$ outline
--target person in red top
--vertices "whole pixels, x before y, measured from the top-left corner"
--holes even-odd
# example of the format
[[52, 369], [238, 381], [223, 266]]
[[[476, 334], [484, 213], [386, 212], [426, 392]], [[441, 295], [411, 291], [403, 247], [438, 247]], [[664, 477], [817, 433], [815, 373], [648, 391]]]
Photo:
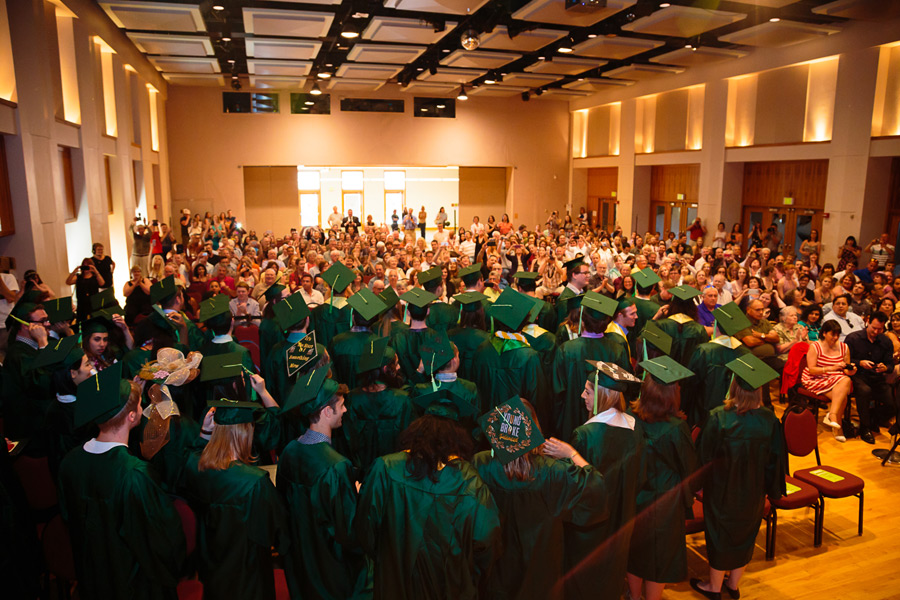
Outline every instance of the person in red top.
[[208, 282], [217, 281], [220, 287], [220, 292], [225, 294], [232, 298], [236, 296], [234, 278], [227, 274], [227, 266], [223, 263], [221, 263], [216, 266], [212, 276], [209, 278]]

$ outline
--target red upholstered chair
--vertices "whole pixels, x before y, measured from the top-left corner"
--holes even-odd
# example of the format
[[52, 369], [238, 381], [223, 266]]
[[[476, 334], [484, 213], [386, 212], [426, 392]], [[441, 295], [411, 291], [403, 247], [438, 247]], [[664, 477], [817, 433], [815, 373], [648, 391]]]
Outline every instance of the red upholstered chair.
[[201, 582], [197, 580], [181, 580], [177, 586], [177, 592], [178, 600], [203, 600], [203, 586]]
[[275, 594], [276, 600], [290, 600], [290, 593], [287, 584], [285, 574], [283, 569], [274, 569], [275, 585]]
[[50, 471], [47, 457], [32, 457], [22, 454], [13, 460], [13, 468], [20, 481], [37, 526], [38, 533], [40, 537], [42, 528], [57, 512], [58, 500], [56, 483]]
[[186, 542], [186, 556], [190, 557], [193, 553], [196, 547], [197, 537], [197, 524], [196, 517], [193, 511], [186, 501], [179, 497], [172, 497], [173, 504], [180, 518], [182, 525]]
[[814, 452], [817, 466], [796, 471], [792, 477], [816, 489], [820, 497], [820, 508], [818, 530], [818, 542], [821, 543], [824, 524], [825, 498], [844, 498], [855, 496], [859, 498], [858, 536], [863, 534], [864, 482], [860, 477], [834, 467], [822, 465], [817, 442], [817, 422], [815, 416], [807, 409], [796, 406], [787, 411], [784, 418], [784, 431], [787, 450], [790, 455], [804, 457]]
[[260, 357], [260, 347], [259, 330], [256, 325], [239, 325], [236, 323], [234, 327], [233, 334], [234, 340], [240, 345], [249, 351], [253, 362], [258, 372], [261, 372]]
[[60, 515], [57, 515], [47, 523], [42, 532], [41, 541], [45, 565], [48, 573], [57, 579], [59, 596], [63, 598], [69, 598], [69, 591], [72, 582], [76, 581], [77, 577], [75, 569], [72, 547], [67, 526]]
[[776, 500], [769, 499], [772, 506], [770, 539], [767, 539], [766, 550], [766, 560], [774, 559], [777, 528], [777, 510], [794, 510], [810, 506], [814, 512], [814, 519], [813, 542], [815, 547], [820, 547], [821, 541], [819, 523], [822, 507], [818, 490], [812, 486], [787, 475], [786, 482], [788, 490], [786, 495]]

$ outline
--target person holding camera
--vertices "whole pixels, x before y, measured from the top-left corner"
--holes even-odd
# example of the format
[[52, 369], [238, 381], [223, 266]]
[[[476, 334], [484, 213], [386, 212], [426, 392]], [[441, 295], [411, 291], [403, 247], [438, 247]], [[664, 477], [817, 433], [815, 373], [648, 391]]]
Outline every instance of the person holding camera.
[[106, 282], [100, 274], [94, 264], [91, 258], [87, 258], [82, 261], [81, 265], [75, 268], [69, 275], [66, 280], [66, 285], [75, 285], [75, 293], [77, 305], [77, 318], [81, 321], [86, 320], [89, 316], [91, 311], [90, 298], [93, 295], [99, 293], [100, 289], [106, 287]]
[[133, 237], [133, 246], [130, 267], [140, 266], [143, 273], [149, 273], [150, 267], [150, 248], [152, 233], [146, 222], [146, 218], [141, 224], [139, 216], [134, 217], [131, 229]]
[[[856, 399], [860, 425], [858, 434], [862, 440], [870, 445], [875, 443], [874, 435], [879, 433], [879, 422], [888, 422], [897, 412], [897, 407], [887, 383], [887, 374], [892, 373], [894, 362], [892, 341], [884, 334], [888, 316], [881, 311], [873, 313], [866, 328], [849, 334], [845, 339], [845, 345], [849, 348], [850, 359], [858, 368], [852, 378], [854, 395]], [[881, 411], [880, 418], [874, 419], [871, 413], [873, 404], [876, 411]]]
[[831, 402], [828, 412], [824, 415], [823, 423], [832, 428], [835, 439], [840, 442], [845, 442], [846, 438], [843, 433], [841, 421], [848, 396], [852, 388], [852, 379], [857, 371], [855, 365], [851, 363], [849, 346], [840, 340], [841, 330], [840, 324], [832, 319], [824, 322], [820, 331], [819, 340], [810, 344], [807, 356], [807, 367], [801, 374], [801, 386], [814, 393], [825, 395]]

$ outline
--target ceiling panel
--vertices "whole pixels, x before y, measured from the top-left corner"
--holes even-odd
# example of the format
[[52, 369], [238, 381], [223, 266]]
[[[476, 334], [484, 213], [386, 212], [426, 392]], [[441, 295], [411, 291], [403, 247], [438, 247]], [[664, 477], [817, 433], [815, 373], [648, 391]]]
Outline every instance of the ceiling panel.
[[838, 0], [812, 9], [812, 13], [835, 17], [864, 20], [872, 20], [893, 19], [900, 16], [900, 2], [893, 0]]
[[458, 15], [466, 15], [468, 11], [473, 14], [490, 0], [386, 0], [383, 5], [388, 8], [411, 11], [439, 13]]
[[287, 90], [298, 91], [303, 87], [307, 80], [305, 77], [294, 77], [271, 75], [252, 75], [249, 77], [251, 89], [264, 89]]
[[132, 1], [102, 2], [101, 6], [113, 22], [120, 28], [138, 30], [184, 32], [207, 31], [198, 6], [157, 2]]
[[647, 16], [622, 26], [623, 30], [644, 34], [678, 37], [691, 37], [744, 19], [748, 16], [744, 13], [730, 12], [676, 5], [672, 5], [656, 11]]
[[501, 85], [485, 85], [473, 89], [467, 92], [468, 96], [487, 97], [510, 97], [520, 95], [524, 92], [526, 92], [530, 89], [526, 87], [521, 87]]
[[418, 79], [424, 81], [451, 83], [461, 84], [469, 82], [486, 74], [487, 70], [465, 69], [437, 68], [435, 75], [428, 71], [423, 71], [418, 75]]
[[250, 57], [272, 59], [310, 60], [316, 57], [322, 45], [320, 41], [308, 40], [288, 40], [247, 37], [245, 41], [247, 55]]
[[543, 92], [540, 96], [536, 96], [537, 99], [546, 100], [571, 100], [587, 96], [594, 92], [589, 91], [555, 88], [549, 88]]
[[542, 28], [522, 32], [510, 39], [507, 27], [499, 24], [491, 33], [481, 34], [480, 48], [529, 52], [536, 51], [551, 43], [557, 41], [566, 35], [566, 31]]
[[387, 80], [397, 75], [403, 67], [396, 65], [385, 65], [365, 63], [354, 63], [348, 62], [340, 66], [335, 74], [339, 77], [351, 79]]
[[636, 4], [637, 0], [607, 0], [605, 8], [601, 8], [594, 12], [577, 12], [566, 10], [564, 0], [533, 0], [512, 14], [513, 18], [522, 20], [582, 27], [592, 25]]
[[[342, 0], [303, 0], [303, 4], [308, 4], [328, 6], [338, 5], [341, 4]], [[270, 2], [296, 3], [297, 0], [266, 0]]]
[[371, 92], [376, 91], [382, 87], [385, 83], [384, 81], [359, 79], [341, 78], [333, 78], [328, 81], [327, 87], [331, 91], [340, 92], [344, 91], [367, 92]]
[[837, 27], [804, 23], [795, 21], [783, 20], [776, 22], [767, 22], [718, 37], [722, 42], [761, 47], [781, 47], [804, 42], [837, 33], [841, 30]]
[[252, 8], [243, 7], [243, 14], [245, 31], [250, 34], [265, 36], [267, 35], [292, 37], [313, 38], [324, 37], [327, 33], [334, 18], [333, 13], [292, 10]]
[[312, 61], [279, 61], [251, 59], [247, 61], [249, 74], [303, 77], [308, 76], [311, 71], [312, 65]]
[[624, 66], [604, 72], [603, 75], [614, 78], [641, 81], [651, 79], [655, 79], [661, 76], [677, 74], [683, 72], [685, 69], [681, 67], [654, 65], [633, 64]]
[[212, 74], [205, 74], [167, 73], [163, 73], [162, 75], [170, 85], [201, 86], [225, 87], [225, 79], [222, 75]]
[[220, 66], [217, 59], [213, 58], [187, 57], [158, 57], [150, 56], [149, 59], [159, 71], [163, 72], [180, 73], [204, 73], [209, 74], [221, 72]]
[[781, 8], [797, 2], [800, 0], [731, 0], [732, 2], [751, 6], [771, 8]]
[[744, 51], [704, 46], [690, 48], [682, 48], [660, 55], [650, 58], [649, 61], [655, 63], [675, 65], [686, 67], [691, 67], [714, 63], [739, 58], [746, 56], [749, 52]]
[[525, 67], [525, 71], [536, 73], [546, 73], [562, 75], [576, 75], [591, 69], [606, 65], [607, 61], [569, 57], [563, 57], [555, 56], [550, 60], [544, 60]]
[[646, 51], [660, 47], [664, 45], [663, 41], [617, 36], [601, 36], [592, 39], [588, 39], [576, 45], [573, 50], [576, 55], [618, 60], [622, 60]]
[[620, 80], [601, 78], [583, 78], [576, 81], [564, 84], [562, 87], [567, 89], [592, 92], [604, 91], [615, 87], [619, 87], [632, 85], [636, 82], [629, 80]]
[[493, 69], [501, 67], [522, 57], [522, 55], [509, 53], [481, 51], [469, 51], [460, 49], [444, 57], [440, 62], [442, 65], [450, 67], [485, 69]]
[[562, 79], [561, 75], [530, 73], [511, 73], [504, 76], [502, 82], [503, 86], [513, 86], [540, 87]]
[[184, 56], [206, 56], [215, 54], [209, 36], [194, 36], [128, 32], [128, 36], [141, 52], [148, 54]]
[[417, 44], [430, 44], [435, 43], [444, 37], [456, 24], [447, 22], [444, 30], [436, 32], [434, 27], [420, 20], [389, 17], [374, 17], [361, 35], [362, 39], [377, 41]]
[[358, 62], [377, 63], [406, 64], [412, 62], [418, 58], [427, 48], [426, 46], [408, 46], [380, 44], [356, 43], [350, 50], [347, 56], [348, 60]]
[[442, 97], [456, 94], [459, 90], [459, 85], [448, 83], [414, 80], [407, 86], [399, 88], [401, 92], [420, 94], [428, 94]]

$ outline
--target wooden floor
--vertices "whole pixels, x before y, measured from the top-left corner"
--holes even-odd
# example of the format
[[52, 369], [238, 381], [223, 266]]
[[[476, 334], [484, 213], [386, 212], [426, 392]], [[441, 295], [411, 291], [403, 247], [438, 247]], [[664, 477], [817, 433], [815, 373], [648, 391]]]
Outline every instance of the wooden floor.
[[[858, 475], [865, 480], [864, 529], [862, 537], [857, 535], [858, 499], [826, 500], [825, 525], [822, 544], [818, 549], [812, 546], [813, 522], [811, 509], [779, 512], [775, 559], [765, 561], [765, 523], [760, 529], [755, 553], [740, 585], [741, 599], [791, 600], [900, 599], [900, 466], [882, 466], [871, 453], [872, 448], [889, 448], [891, 440], [883, 430], [874, 447], [854, 437], [843, 444], [834, 440], [830, 431], [820, 424], [818, 437], [822, 462]], [[703, 532], [688, 536], [688, 577], [708, 578]], [[697, 599], [701, 597], [685, 582], [666, 589], [664, 599]], [[790, 457], [790, 472], [815, 465], [814, 455], [804, 458]], [[780, 417], [784, 408], [776, 403], [776, 411]]]

